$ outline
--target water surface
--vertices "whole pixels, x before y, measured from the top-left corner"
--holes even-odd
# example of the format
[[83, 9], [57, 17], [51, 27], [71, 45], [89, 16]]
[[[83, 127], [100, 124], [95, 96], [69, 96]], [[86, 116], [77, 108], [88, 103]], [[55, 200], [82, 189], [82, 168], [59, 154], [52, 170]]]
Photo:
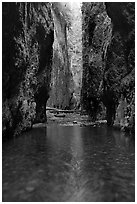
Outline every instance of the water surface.
[[103, 125], [99, 127], [80, 127], [76, 125], [67, 127], [52, 124], [44, 128], [35, 128], [19, 137], [3, 143], [3, 154], [2, 179], [3, 186], [2, 191], [3, 201], [20, 202], [63, 202], [67, 201], [90, 202], [112, 202], [117, 201], [130, 202], [135, 200], [135, 154], [134, 141], [125, 136], [122, 132], [107, 127]]

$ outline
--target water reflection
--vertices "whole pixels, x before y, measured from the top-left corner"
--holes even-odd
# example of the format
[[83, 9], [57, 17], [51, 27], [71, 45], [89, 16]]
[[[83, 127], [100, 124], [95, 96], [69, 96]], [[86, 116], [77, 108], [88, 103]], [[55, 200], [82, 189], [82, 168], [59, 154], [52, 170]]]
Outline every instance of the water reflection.
[[134, 201], [135, 193], [135, 184], [134, 143], [127, 137], [123, 133], [104, 126], [98, 127], [80, 127], [78, 126], [68, 127], [53, 125], [46, 128], [36, 128], [29, 132], [24, 134], [20, 137], [3, 144], [3, 201], [24, 202], [47, 202], [62, 201], [97, 202], [130, 201]]

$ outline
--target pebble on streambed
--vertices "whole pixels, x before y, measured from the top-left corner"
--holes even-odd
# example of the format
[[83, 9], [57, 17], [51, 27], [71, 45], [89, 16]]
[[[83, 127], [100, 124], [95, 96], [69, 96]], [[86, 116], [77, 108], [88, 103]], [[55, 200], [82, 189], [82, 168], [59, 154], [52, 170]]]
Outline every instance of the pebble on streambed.
[[31, 186], [27, 186], [26, 189], [27, 192], [31, 192], [34, 191], [35, 187]]
[[106, 122], [105, 120], [95, 121], [97, 122], [92, 122], [87, 115], [85, 116], [84, 114], [84, 116], [79, 114], [73, 113], [55, 113], [57, 114], [53, 113], [50, 113], [50, 111], [47, 111], [47, 123], [41, 123], [33, 124], [33, 128], [46, 127], [48, 125], [55, 124], [63, 126], [74, 126], [76, 125], [81, 127], [92, 126], [94, 128], [98, 126], [98, 128], [101, 124], [105, 124]]
[[25, 189], [27, 192], [31, 192], [34, 191], [37, 186], [38, 182], [38, 180], [32, 180], [30, 181], [29, 181]]

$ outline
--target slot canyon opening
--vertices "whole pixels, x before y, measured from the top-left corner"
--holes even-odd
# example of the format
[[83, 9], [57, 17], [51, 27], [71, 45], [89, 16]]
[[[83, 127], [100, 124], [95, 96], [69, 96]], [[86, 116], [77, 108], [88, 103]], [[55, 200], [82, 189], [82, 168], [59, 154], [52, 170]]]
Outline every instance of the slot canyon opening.
[[31, 2], [2, 2], [2, 9], [2, 202], [135, 202], [135, 197], [135, 2], [129, 2]]
[[47, 105], [48, 106], [60, 109], [68, 110], [75, 109], [80, 109], [80, 102], [82, 82], [82, 25], [82, 21], [81, 4], [78, 2], [59, 2], [57, 3], [53, 3], [53, 7], [52, 11], [54, 24], [54, 32], [53, 55], [53, 59], [52, 63], [50, 95]]

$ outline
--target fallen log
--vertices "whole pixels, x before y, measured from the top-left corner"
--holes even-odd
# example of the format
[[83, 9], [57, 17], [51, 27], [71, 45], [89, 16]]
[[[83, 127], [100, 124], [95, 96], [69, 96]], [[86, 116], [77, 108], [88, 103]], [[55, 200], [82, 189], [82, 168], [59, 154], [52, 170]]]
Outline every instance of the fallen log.
[[56, 117], [65, 117], [67, 115], [58, 113], [53, 115]]
[[69, 113], [73, 113], [78, 111], [74, 110], [64, 110], [50, 107], [46, 107], [46, 111], [50, 110], [49, 111], [58, 112]]

